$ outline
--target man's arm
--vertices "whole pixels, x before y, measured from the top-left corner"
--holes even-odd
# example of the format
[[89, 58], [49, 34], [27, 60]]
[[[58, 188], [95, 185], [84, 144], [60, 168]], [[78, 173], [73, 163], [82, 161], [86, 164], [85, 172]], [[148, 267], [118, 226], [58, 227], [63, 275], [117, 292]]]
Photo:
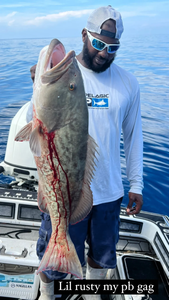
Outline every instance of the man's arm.
[[[127, 214], [135, 214], [139, 213], [143, 204], [142, 190], [143, 188], [143, 144], [142, 129], [141, 120], [140, 97], [140, 92], [138, 86], [137, 91], [132, 100], [131, 106], [125, 119], [123, 122], [123, 130], [124, 148], [126, 160], [126, 169], [127, 177], [130, 183], [129, 200], [127, 208]], [[135, 202], [135, 207], [134, 205]]]

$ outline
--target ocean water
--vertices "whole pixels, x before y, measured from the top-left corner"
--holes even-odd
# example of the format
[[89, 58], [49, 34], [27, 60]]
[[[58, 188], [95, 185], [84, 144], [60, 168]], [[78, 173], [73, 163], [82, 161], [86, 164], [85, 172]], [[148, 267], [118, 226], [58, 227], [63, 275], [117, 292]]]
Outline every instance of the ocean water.
[[[121, 46], [116, 58], [115, 63], [133, 73], [137, 78], [140, 85], [143, 135], [144, 143], [144, 184], [143, 197], [144, 199], [143, 210], [169, 215], [169, 50], [169, 36], [165, 35], [156, 35], [150, 36], [144, 34], [143, 36], [133, 36], [122, 38], [121, 42]], [[32, 93], [32, 83], [29, 70], [37, 61], [40, 49], [49, 43], [51, 39], [18, 39], [4, 40], [0, 39], [0, 50], [0, 162], [4, 159], [9, 129], [12, 118], [23, 104], [30, 100]], [[72, 49], [78, 54], [81, 50], [82, 46], [81, 37], [74, 39], [66, 38], [60, 39], [65, 46], [67, 52]], [[122, 174], [124, 184], [125, 194], [122, 205], [126, 206], [128, 202], [128, 189], [129, 185], [125, 173], [125, 161], [123, 149], [123, 143], [121, 139], [121, 152]], [[0, 183], [9, 182], [11, 179], [0, 174]]]

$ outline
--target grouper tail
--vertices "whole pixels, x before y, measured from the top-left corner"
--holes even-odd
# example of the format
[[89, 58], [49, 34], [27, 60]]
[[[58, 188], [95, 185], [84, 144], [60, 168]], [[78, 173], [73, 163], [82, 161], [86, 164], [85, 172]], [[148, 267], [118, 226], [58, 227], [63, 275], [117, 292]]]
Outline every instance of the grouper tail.
[[47, 248], [38, 268], [37, 273], [37, 274], [43, 271], [48, 270], [54, 270], [60, 272], [72, 274], [81, 279], [83, 279], [83, 277], [82, 268], [78, 257], [74, 246], [72, 242], [68, 232], [66, 234], [66, 239], [62, 239], [57, 237], [56, 233], [52, 233], [51, 237], [48, 244]]

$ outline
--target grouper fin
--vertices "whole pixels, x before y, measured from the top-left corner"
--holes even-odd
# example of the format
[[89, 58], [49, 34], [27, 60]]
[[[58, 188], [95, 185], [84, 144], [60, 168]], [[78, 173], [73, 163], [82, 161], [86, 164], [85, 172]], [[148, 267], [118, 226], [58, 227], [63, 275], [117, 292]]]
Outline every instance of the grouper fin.
[[41, 147], [40, 142], [39, 127], [41, 126], [37, 126], [32, 132], [29, 140], [30, 148], [33, 154], [36, 156], [40, 157], [41, 155]]
[[48, 245], [41, 261], [39, 267], [37, 271], [37, 274], [45, 270], [56, 270], [60, 272], [72, 274], [76, 276], [81, 279], [83, 279], [83, 277], [82, 268], [78, 257], [74, 246], [71, 240], [68, 232], [66, 232], [66, 239], [60, 237], [58, 238], [56, 233], [54, 232], [53, 232], [49, 241]]
[[[74, 224], [80, 221], [86, 217], [92, 208], [93, 204], [93, 196], [90, 187], [91, 182], [94, 175], [94, 174], [96, 163], [95, 161], [97, 160], [96, 153], [98, 154], [97, 147], [98, 147], [96, 143], [93, 138], [89, 135], [88, 137], [87, 148], [87, 154], [85, 170], [82, 188], [81, 196], [77, 206], [76, 207], [71, 213], [70, 222], [70, 224]], [[71, 205], [74, 206], [75, 208], [75, 205]]]
[[32, 121], [30, 122], [23, 127], [17, 134], [15, 138], [15, 141], [28, 141], [32, 132]]
[[48, 210], [46, 198], [43, 193], [43, 191], [39, 182], [38, 189], [38, 198], [37, 196], [38, 205], [39, 209], [43, 212], [49, 214], [49, 210]]

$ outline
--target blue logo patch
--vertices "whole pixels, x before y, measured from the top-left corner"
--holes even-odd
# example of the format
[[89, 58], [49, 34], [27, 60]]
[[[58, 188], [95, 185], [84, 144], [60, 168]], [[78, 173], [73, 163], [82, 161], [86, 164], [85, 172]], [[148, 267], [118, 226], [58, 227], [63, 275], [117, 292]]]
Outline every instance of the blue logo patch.
[[92, 98], [92, 107], [95, 108], [108, 108], [109, 107], [108, 102], [108, 98]]

